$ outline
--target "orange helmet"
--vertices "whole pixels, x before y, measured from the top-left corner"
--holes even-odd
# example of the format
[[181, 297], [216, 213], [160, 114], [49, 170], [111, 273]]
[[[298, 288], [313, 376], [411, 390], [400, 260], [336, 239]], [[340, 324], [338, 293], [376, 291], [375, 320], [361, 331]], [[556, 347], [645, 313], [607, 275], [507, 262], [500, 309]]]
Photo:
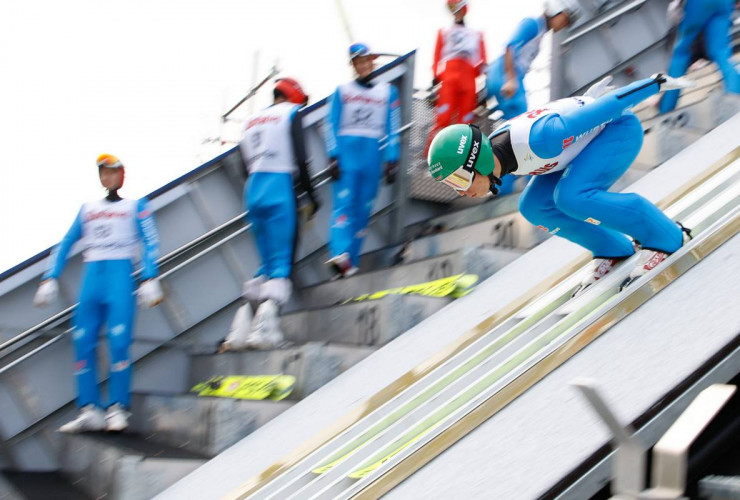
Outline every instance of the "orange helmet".
[[123, 186], [125, 171], [124, 167], [119, 158], [113, 155], [107, 154], [101, 154], [97, 157], [96, 162], [98, 167], [117, 168], [121, 169], [121, 182], [119, 188]]
[[447, 6], [450, 11], [453, 15], [458, 13], [459, 11], [464, 10], [463, 14], [466, 14], [467, 10], [467, 0], [447, 0]]
[[305, 105], [308, 101], [308, 97], [303, 90], [299, 83], [295, 80], [291, 78], [282, 78], [277, 80], [275, 85], [274, 90], [278, 91], [284, 95], [289, 102]]

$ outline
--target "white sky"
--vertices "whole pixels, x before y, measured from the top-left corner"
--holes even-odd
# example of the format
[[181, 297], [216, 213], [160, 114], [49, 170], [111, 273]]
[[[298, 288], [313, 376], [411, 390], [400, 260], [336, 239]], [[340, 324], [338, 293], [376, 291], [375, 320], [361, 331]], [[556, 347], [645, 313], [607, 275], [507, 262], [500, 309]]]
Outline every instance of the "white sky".
[[[70, 225], [81, 203], [102, 196], [94, 160], [102, 151], [119, 156], [127, 167], [126, 184], [121, 193], [124, 197], [139, 198], [192, 169], [214, 155], [201, 141], [219, 134], [220, 115], [247, 92], [252, 83], [255, 54], [259, 52], [258, 81], [276, 61], [282, 75], [297, 77], [313, 102], [329, 94], [337, 84], [352, 77], [346, 56], [349, 42], [338, 13], [337, 0], [177, 0], [26, 0], [3, 3], [0, 9], [0, 247], [0, 273], [59, 241]], [[355, 40], [367, 42], [374, 50], [401, 54], [417, 48], [416, 86], [427, 88], [431, 79], [431, 61], [437, 29], [452, 22], [442, 0], [342, 0]], [[540, 12], [543, 0], [471, 0], [467, 25], [484, 31], [489, 60], [493, 59], [520, 19]], [[267, 105], [269, 93], [258, 95], [258, 106]]]

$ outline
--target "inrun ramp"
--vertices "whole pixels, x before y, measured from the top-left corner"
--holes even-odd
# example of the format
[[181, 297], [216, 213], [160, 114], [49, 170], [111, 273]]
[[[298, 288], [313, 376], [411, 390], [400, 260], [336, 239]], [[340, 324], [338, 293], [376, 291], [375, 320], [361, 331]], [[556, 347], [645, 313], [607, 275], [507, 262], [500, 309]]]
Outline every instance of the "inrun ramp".
[[[680, 397], [670, 406], [663, 397], [724, 348], [726, 356], [704, 367], [697, 384], [727, 380], [740, 370], [736, 353], [740, 314], [730, 297], [740, 296], [740, 267], [731, 256], [740, 250], [740, 210], [739, 114], [630, 187], [666, 208], [669, 214], [693, 227], [696, 239], [672, 256], [662, 270], [618, 295], [613, 293], [628, 267], [613, 274], [580, 299], [563, 304], [579, 279], [572, 274], [588, 261], [582, 249], [559, 238], [544, 242], [482, 284], [476, 292], [444, 309], [163, 493], [160, 498], [375, 498], [390, 491], [388, 497], [448, 498], [462, 494], [467, 498], [528, 498], [573, 491], [560, 480], [584, 461], [591, 460], [594, 473], [608, 476], [598, 464], [597, 453], [608, 441], [608, 436], [568, 384], [576, 375], [602, 379], [606, 396], [613, 397], [624, 421], [633, 421], [664, 402], [663, 411], [681, 411]], [[582, 480], [577, 498], [585, 498], [601, 487], [597, 480]], [[644, 432], [658, 435], [664, 417]]]

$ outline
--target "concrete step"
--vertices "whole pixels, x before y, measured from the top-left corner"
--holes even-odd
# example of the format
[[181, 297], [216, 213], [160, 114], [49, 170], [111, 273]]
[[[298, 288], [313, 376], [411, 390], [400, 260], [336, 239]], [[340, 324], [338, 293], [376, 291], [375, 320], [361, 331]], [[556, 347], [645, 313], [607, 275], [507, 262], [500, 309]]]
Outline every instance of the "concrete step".
[[133, 394], [132, 406], [131, 430], [151, 440], [177, 448], [181, 448], [207, 456], [212, 457], [224, 450], [290, 407], [294, 403], [287, 401], [252, 401], [210, 397], [200, 397], [193, 394], [178, 395], [156, 394]]
[[281, 317], [281, 325], [286, 338], [295, 342], [318, 341], [347, 343], [366, 346], [377, 346], [382, 345], [395, 338], [445, 306], [453, 299], [406, 295], [389, 295], [377, 300], [366, 301], [295, 312]]
[[260, 375], [283, 374], [296, 376], [296, 385], [288, 400], [300, 400], [375, 351], [375, 347], [336, 344], [312, 343], [281, 349], [260, 351], [231, 352], [218, 355], [214, 354], [195, 354], [190, 357], [189, 383], [191, 387], [197, 383], [202, 382], [219, 375]]
[[487, 278], [517, 257], [518, 253], [505, 250], [473, 247], [426, 259], [419, 260], [385, 269], [358, 274], [349, 278], [328, 282], [298, 290], [294, 294], [293, 300], [283, 308], [283, 315], [301, 309], [317, 308], [333, 305], [363, 294], [435, 280], [461, 273], [477, 274], [481, 281]]
[[452, 252], [463, 248], [475, 247], [492, 248], [509, 252], [518, 256], [546, 239], [549, 235], [544, 231], [539, 230], [527, 221], [518, 212], [489, 219], [411, 241], [404, 246], [403, 253], [403, 261], [408, 262]]
[[[7, 470], [0, 474], [0, 500], [47, 500], [51, 499], [58, 500], [82, 500], [93, 498], [75, 486], [62, 474], [58, 471], [40, 472], [12, 471]], [[5, 481], [1, 480], [4, 475]]]
[[[489, 219], [515, 214], [518, 210], [518, 193], [508, 196], [486, 200], [458, 200], [448, 209], [448, 213], [405, 228], [404, 232], [406, 241], [426, 238], [440, 232], [456, 229]], [[296, 288], [311, 286], [327, 281], [334, 275], [325, 264], [328, 259], [328, 253], [325, 249], [294, 265], [294, 276]], [[360, 258], [360, 271], [369, 271], [381, 269], [397, 264], [396, 257], [405, 244], [397, 244], [363, 253]], [[508, 241], [504, 239], [498, 241], [494, 239], [488, 242], [490, 246], [507, 248]], [[449, 251], [461, 249], [465, 245], [461, 245]]]
[[120, 434], [88, 433], [86, 434], [65, 436], [61, 455], [62, 472], [78, 487], [94, 498], [104, 498], [114, 500], [146, 500], [150, 499], [207, 461], [207, 457], [181, 448], [175, 448], [147, 439], [142, 435], [124, 433]]

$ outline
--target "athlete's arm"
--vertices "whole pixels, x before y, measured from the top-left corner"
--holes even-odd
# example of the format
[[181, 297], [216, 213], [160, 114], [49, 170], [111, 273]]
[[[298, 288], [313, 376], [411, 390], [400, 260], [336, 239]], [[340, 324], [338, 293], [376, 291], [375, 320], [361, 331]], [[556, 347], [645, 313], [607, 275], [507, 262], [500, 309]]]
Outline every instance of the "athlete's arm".
[[146, 198], [143, 198], [138, 201], [137, 208], [137, 226], [140, 238], [144, 248], [142, 254], [142, 280], [147, 280], [157, 277], [158, 273], [158, 269], [157, 260], [159, 256], [159, 239], [158, 234], [153, 216]]
[[294, 155], [299, 175], [299, 180], [301, 187], [306, 193], [309, 198], [313, 203], [314, 197], [313, 187], [311, 183], [306, 153], [305, 150], [304, 133], [301, 119], [302, 115], [297, 107], [292, 113], [291, 120], [291, 136]]
[[433, 77], [436, 81], [440, 79], [439, 70], [441, 55], [443, 47], [443, 43], [442, 30], [438, 30], [437, 38], [435, 47], [433, 64], [432, 68], [433, 72]]
[[534, 153], [543, 158], [551, 158], [558, 155], [562, 150], [564, 140], [584, 134], [621, 116], [624, 112], [650, 96], [660, 92], [660, 82], [653, 78], [649, 78], [635, 82], [603, 96], [575, 110], [558, 114], [547, 115], [533, 125], [530, 135], [530, 145]]
[[82, 209], [80, 209], [73, 223], [62, 240], [52, 251], [50, 258], [50, 267], [43, 276], [44, 280], [49, 278], [58, 279], [64, 268], [68, 254], [73, 244], [81, 238], [82, 234]]
[[342, 102], [339, 88], [337, 88], [330, 98], [329, 101], [329, 113], [328, 113], [325, 125], [325, 138], [326, 146], [329, 158], [332, 159], [337, 158], [338, 154], [338, 147], [336, 138], [338, 134], [342, 110]]
[[539, 32], [539, 28], [537, 20], [531, 17], [526, 17], [520, 22], [515, 31], [507, 43], [507, 47], [512, 47], [519, 48], [536, 37]]
[[476, 66], [477, 74], [479, 75], [483, 73], [485, 69], [487, 59], [484, 39], [482, 31], [481, 33], [480, 31], [479, 46], [480, 61]]
[[401, 112], [399, 95], [394, 85], [390, 84], [390, 89], [388, 113], [386, 123], [387, 145], [385, 153], [385, 162], [397, 162], [400, 155], [400, 145], [399, 130], [401, 127]]

